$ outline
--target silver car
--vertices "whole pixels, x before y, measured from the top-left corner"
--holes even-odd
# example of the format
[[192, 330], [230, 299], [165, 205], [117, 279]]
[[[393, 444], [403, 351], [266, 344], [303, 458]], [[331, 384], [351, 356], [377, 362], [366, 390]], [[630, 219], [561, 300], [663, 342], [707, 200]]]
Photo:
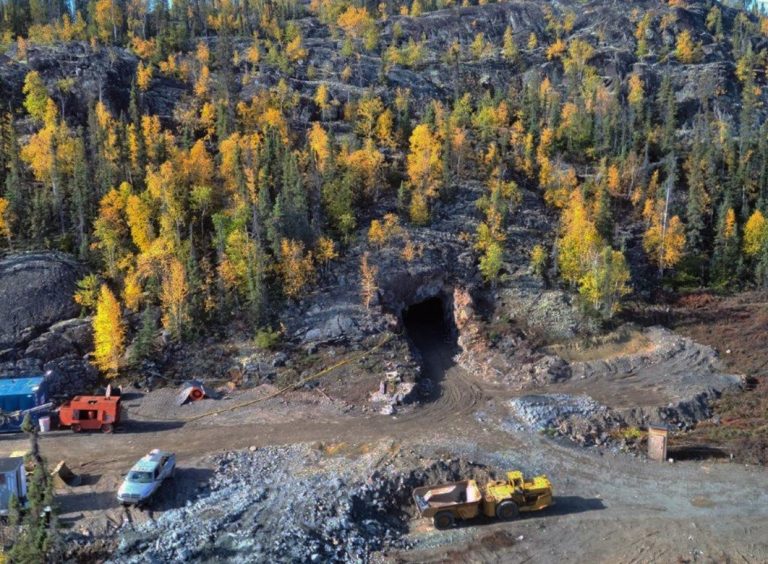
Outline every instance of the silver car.
[[176, 465], [175, 454], [155, 449], [143, 457], [131, 468], [117, 493], [117, 498], [123, 505], [138, 504], [149, 500], [154, 494], [166, 478], [173, 477]]

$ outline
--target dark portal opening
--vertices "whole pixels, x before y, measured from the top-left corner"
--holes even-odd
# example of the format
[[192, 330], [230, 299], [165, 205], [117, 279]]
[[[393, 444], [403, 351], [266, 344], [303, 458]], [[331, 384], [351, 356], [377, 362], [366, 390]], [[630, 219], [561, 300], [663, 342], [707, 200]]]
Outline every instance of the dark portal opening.
[[433, 297], [405, 309], [402, 314], [403, 322], [407, 334], [416, 355], [420, 359], [422, 370], [419, 386], [425, 399], [434, 399], [440, 395], [440, 385], [446, 374], [455, 364], [453, 357], [458, 353], [457, 334], [453, 321], [452, 312], [446, 311], [445, 302], [439, 297]]

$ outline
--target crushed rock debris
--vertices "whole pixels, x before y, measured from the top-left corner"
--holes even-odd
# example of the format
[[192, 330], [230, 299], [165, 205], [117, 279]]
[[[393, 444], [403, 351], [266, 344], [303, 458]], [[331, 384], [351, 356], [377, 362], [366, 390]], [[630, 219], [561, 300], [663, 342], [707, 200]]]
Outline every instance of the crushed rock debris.
[[488, 477], [493, 474], [482, 465], [460, 460], [420, 460], [421, 466], [394, 461], [398, 456], [380, 448], [351, 458], [328, 452], [324, 446], [302, 444], [227, 453], [216, 458], [216, 469], [205, 491], [184, 507], [171, 510], [135, 528], [123, 526], [120, 543], [112, 561], [133, 563], [146, 562], [224, 561], [329, 562], [368, 562], [375, 553], [409, 548], [412, 542], [405, 537], [414, 510], [409, 496], [413, 487], [437, 481], [449, 481], [468, 476]]
[[539, 431], [559, 426], [560, 421], [572, 415], [577, 415], [589, 417], [607, 409], [587, 395], [549, 394], [538, 394], [521, 396], [510, 401], [511, 414], [526, 428]]

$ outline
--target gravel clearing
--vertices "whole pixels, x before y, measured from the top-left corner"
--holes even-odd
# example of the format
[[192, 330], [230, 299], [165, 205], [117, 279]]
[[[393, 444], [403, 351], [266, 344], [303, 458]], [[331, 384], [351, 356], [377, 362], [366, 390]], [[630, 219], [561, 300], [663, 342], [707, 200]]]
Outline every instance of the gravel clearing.
[[[246, 423], [265, 423], [288, 422], [296, 418], [287, 405], [286, 394], [270, 398], [277, 390], [275, 386], [264, 384], [253, 388], [239, 389], [229, 392], [219, 391], [218, 399], [208, 398], [177, 405], [178, 388], [160, 388], [147, 393], [129, 392], [123, 402], [124, 424], [130, 428], [134, 424], [143, 425], [166, 421], [191, 422], [186, 424], [198, 427], [208, 425], [213, 417], [220, 424], [236, 426]], [[339, 408], [317, 391], [303, 389], [290, 392], [291, 402], [313, 407], [317, 417], [329, 414], [336, 415]], [[248, 410], [237, 406], [245, 406]]]
[[176, 387], [161, 388], [148, 393], [129, 393], [123, 404], [130, 415], [140, 419], [183, 419], [207, 414], [240, 402], [248, 401], [263, 397], [274, 391], [275, 387], [264, 385], [252, 389], [240, 390], [226, 394], [220, 393], [218, 399], [206, 398], [199, 401], [189, 401], [181, 405], [176, 404], [180, 388]]
[[729, 374], [713, 348], [698, 343], [660, 327], [652, 327], [641, 330], [637, 335], [648, 345], [630, 355], [624, 351], [585, 361], [570, 362], [571, 377], [565, 386], [570, 393], [585, 391], [596, 400], [614, 409], [645, 408], [679, 404], [703, 394], [716, 395], [726, 390], [737, 389], [743, 382], [743, 376], [736, 374]]

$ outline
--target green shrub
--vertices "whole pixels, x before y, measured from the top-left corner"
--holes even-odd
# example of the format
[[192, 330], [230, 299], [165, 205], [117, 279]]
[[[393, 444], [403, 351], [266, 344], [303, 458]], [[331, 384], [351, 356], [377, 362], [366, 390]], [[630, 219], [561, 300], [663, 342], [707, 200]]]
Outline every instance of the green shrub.
[[254, 339], [254, 343], [256, 347], [262, 350], [271, 350], [276, 347], [280, 340], [280, 332], [267, 328], [258, 330]]

